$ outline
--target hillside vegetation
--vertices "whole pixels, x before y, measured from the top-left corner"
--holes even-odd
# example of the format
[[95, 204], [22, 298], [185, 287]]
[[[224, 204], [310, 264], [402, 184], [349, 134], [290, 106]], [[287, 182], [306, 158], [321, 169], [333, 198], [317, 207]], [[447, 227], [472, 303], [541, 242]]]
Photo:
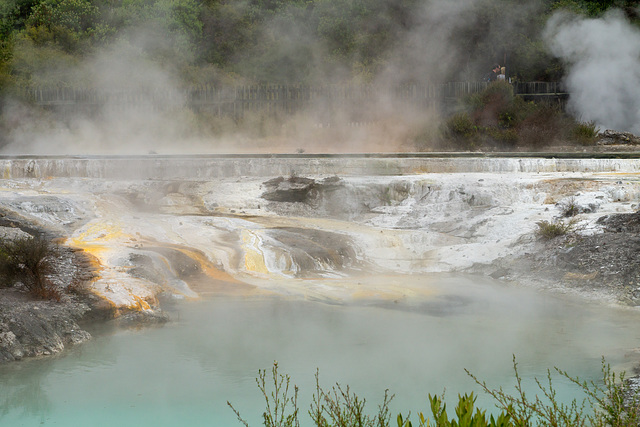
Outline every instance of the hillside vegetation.
[[638, 22], [638, 10], [634, 1], [543, 0], [525, 3], [515, 0], [483, 0], [450, 2], [439, 0], [260, 0], [235, 1], [215, 0], [4, 0], [0, 5], [0, 87], [5, 91], [24, 85], [80, 85], [89, 83], [91, 69], [81, 66], [84, 60], [97, 58], [102, 52], [116, 49], [142, 58], [173, 74], [184, 84], [232, 82], [308, 83], [372, 81], [376, 79], [399, 79], [403, 81], [431, 81], [480, 80], [495, 62], [508, 65], [510, 76], [524, 80], [558, 81], [562, 74], [562, 64], [548, 53], [542, 38], [545, 22], [558, 8], [589, 16], [600, 16], [612, 7], [621, 8], [631, 21]]
[[[233, 95], [234, 85], [295, 85], [323, 87], [327, 85], [366, 85], [393, 92], [396, 87], [431, 87], [446, 82], [485, 82], [494, 63], [505, 65], [508, 78], [512, 81], [562, 82], [571, 65], [569, 58], [559, 59], [551, 52], [547, 23], [564, 10], [568, 16], [590, 18], [613, 16], [636, 28], [640, 20], [640, 12], [635, 1], [541, 0], [526, 2], [513, 0], [18, 0], [0, 1], [0, 145], [12, 153], [39, 152], [41, 146], [54, 153], [77, 152], [77, 145], [95, 141], [86, 151], [131, 151], [132, 140], [153, 140], [153, 148], [140, 149], [158, 151], [157, 141], [226, 135], [294, 140], [284, 150], [295, 149], [303, 127], [308, 141], [310, 127], [320, 142], [358, 138], [370, 144], [374, 137], [383, 148], [392, 145], [401, 149], [540, 149], [540, 145], [569, 140], [589, 146], [597, 133], [594, 121], [602, 112], [567, 115], [563, 111], [525, 102], [500, 85], [464, 101], [460, 107], [445, 113], [445, 124], [437, 112], [387, 97], [362, 102], [355, 98], [336, 109], [331, 101], [313, 105], [314, 112], [286, 109], [246, 112], [221, 114], [217, 105], [207, 111], [184, 107], [183, 97], [165, 104], [154, 98], [156, 91], [184, 93], [186, 88], [225, 88]], [[81, 109], [81, 118], [43, 104], [35, 105], [33, 88], [99, 90], [105, 93], [152, 97], [154, 105], [134, 115], [119, 106], [111, 109]], [[377, 123], [373, 131], [327, 134], [326, 127], [334, 127], [337, 118], [347, 124]], [[634, 115], [611, 113], [620, 130], [633, 130]], [[624, 102], [625, 111], [635, 111], [632, 102]], [[309, 142], [299, 150], [319, 150]], [[624, 93], [616, 99], [634, 99], [633, 95]]]

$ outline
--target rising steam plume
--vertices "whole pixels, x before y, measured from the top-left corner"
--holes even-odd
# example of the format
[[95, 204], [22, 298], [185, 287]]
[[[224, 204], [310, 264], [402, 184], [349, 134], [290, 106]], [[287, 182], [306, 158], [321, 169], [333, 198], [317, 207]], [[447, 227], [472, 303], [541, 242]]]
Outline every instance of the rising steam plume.
[[631, 25], [619, 11], [613, 11], [598, 19], [587, 19], [564, 13], [556, 13], [548, 23], [546, 34], [552, 53], [568, 63], [568, 71], [565, 82], [571, 95], [568, 106], [569, 111], [582, 121], [594, 121], [602, 130], [610, 129], [640, 133], [640, 31]]

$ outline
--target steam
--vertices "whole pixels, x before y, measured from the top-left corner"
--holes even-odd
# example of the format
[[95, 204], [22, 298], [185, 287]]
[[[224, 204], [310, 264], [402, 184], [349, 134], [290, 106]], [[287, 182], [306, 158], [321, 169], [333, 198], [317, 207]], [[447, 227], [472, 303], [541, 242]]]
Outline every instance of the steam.
[[[359, 30], [374, 34], [367, 40], [357, 39], [359, 49], [336, 56], [328, 44], [315, 38], [314, 33], [324, 31], [316, 20], [320, 16], [291, 7], [265, 20], [257, 34], [260, 42], [230, 59], [238, 68], [239, 74], [260, 82], [319, 85], [338, 82], [371, 83], [380, 90], [365, 97], [356, 96], [340, 105], [328, 105], [320, 99], [298, 115], [283, 115], [278, 122], [270, 116], [255, 113], [239, 126], [233, 118], [199, 115], [185, 107], [186, 99], [180, 94], [185, 82], [222, 81], [224, 73], [214, 68], [195, 71], [185, 79], [193, 53], [179, 49], [180, 37], [156, 21], [120, 34], [118, 39], [79, 65], [69, 59], [66, 63], [31, 71], [42, 82], [58, 81], [63, 74], [72, 86], [94, 88], [100, 91], [126, 92], [130, 98], [150, 99], [131, 107], [114, 100], [63, 118], [16, 102], [6, 104], [0, 126], [6, 129], [1, 151], [6, 154], [164, 154], [236, 152], [320, 152], [397, 151], [413, 150], [409, 142], [418, 134], [434, 135], [440, 120], [436, 106], [417, 106], [394, 94], [395, 86], [406, 83], [425, 84], [465, 80], [478, 80], [503, 53], [498, 51], [493, 58], [478, 58], [474, 53], [474, 45], [489, 46], [538, 9], [539, 1], [530, 1], [526, 5], [484, 0], [434, 0], [414, 3], [410, 6], [400, 0], [391, 0], [371, 5], [377, 8]], [[318, 2], [316, 7], [332, 19], [340, 20], [341, 8], [352, 7], [348, 1], [337, 6], [330, 2]], [[379, 36], [388, 53], [385, 58], [367, 58], [367, 46], [376, 44]], [[240, 16], [246, 12], [247, 2], [229, 4]], [[491, 7], [491, 27], [485, 27], [487, 7]], [[173, 94], [168, 98], [153, 98], [158, 93]], [[55, 68], [55, 76], [47, 76], [46, 72]], [[268, 81], [277, 75], [280, 81]]]
[[[134, 34], [130, 34], [129, 41], [121, 40], [89, 57], [83, 63], [68, 65], [63, 72], [72, 78], [74, 87], [92, 90], [102, 95], [97, 103], [87, 105], [85, 111], [76, 110], [69, 114], [61, 121], [54, 115], [47, 112], [37, 112], [16, 101], [6, 107], [13, 125], [10, 129], [9, 144], [3, 147], [3, 152], [9, 154], [35, 153], [40, 154], [146, 154], [180, 138], [186, 131], [187, 120], [182, 120], [182, 116], [175, 111], [183, 111], [184, 99], [179, 90], [178, 79], [174, 70], [160, 67], [146, 56], [145, 51], [161, 49], [162, 40], [150, 36], [154, 33], [147, 30], [139, 30]], [[171, 95], [158, 99], [155, 95], [160, 93]], [[127, 101], [136, 99], [141, 101], [132, 103]]]
[[546, 36], [553, 54], [567, 62], [568, 70], [565, 83], [571, 95], [568, 106], [569, 111], [582, 121], [593, 121], [601, 128], [640, 133], [640, 31], [629, 23], [619, 11], [613, 11], [598, 19], [586, 19], [560, 12], [553, 16], [548, 23]]

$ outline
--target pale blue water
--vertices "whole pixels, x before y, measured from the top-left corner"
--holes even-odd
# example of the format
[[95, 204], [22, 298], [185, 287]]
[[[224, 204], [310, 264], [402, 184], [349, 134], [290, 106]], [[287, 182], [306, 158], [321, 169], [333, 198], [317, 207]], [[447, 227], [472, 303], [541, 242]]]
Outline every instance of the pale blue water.
[[[531, 377], [545, 378], [547, 368], [559, 367], [587, 379], [600, 379], [600, 358], [604, 355], [615, 367], [633, 360], [624, 358], [631, 348], [640, 347], [640, 313], [579, 303], [521, 289], [506, 288], [493, 282], [443, 277], [443, 286], [464, 290], [440, 300], [393, 309], [368, 306], [341, 306], [301, 300], [222, 298], [181, 304], [172, 315], [173, 321], [161, 327], [99, 333], [91, 341], [54, 358], [19, 362], [0, 367], [0, 426], [241, 426], [225, 402], [229, 399], [253, 426], [258, 426], [264, 405], [254, 379], [259, 368], [270, 369], [274, 359], [301, 389], [300, 400], [303, 425], [309, 425], [306, 413], [314, 387], [314, 372], [319, 368], [321, 386], [329, 388], [338, 381], [366, 398], [370, 412], [374, 413], [387, 387], [395, 395], [392, 413], [428, 411], [427, 394], [446, 392], [451, 401], [459, 393], [474, 391], [481, 394], [478, 402], [491, 410], [491, 403], [462, 369], [467, 368], [492, 385], [513, 386], [512, 353], [517, 355], [520, 372], [532, 387]], [[557, 380], [560, 395], [567, 400], [577, 394], [565, 381]]]

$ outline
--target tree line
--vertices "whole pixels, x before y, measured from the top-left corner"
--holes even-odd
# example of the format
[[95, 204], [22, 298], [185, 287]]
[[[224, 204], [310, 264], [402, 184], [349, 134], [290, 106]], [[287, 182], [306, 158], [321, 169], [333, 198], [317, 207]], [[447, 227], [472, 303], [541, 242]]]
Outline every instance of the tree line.
[[555, 81], [561, 78], [564, 66], [547, 51], [543, 37], [545, 23], [559, 8], [590, 17], [600, 16], [612, 8], [619, 8], [634, 24], [640, 21], [636, 2], [628, 0], [540, 0], [533, 2], [514, 0], [449, 1], [441, 0], [3, 0], [0, 4], [0, 90], [7, 91], [17, 88], [38, 85], [61, 86], [88, 85], [95, 70], [84, 69], [81, 64], [105, 51], [117, 52], [122, 49], [173, 76], [182, 84], [252, 83], [305, 84], [385, 81], [406, 82], [480, 80], [494, 62], [508, 66], [510, 76], [525, 81]]

